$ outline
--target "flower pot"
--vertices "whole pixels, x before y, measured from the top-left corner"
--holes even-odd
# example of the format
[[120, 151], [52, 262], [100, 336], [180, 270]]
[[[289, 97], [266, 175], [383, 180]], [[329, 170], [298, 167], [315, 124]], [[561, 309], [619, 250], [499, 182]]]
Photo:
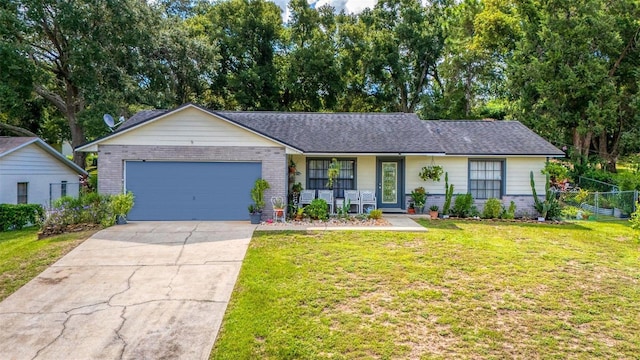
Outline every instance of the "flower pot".
[[253, 224], [260, 224], [261, 222], [261, 213], [256, 213], [254, 214], [250, 214], [250, 223]]
[[432, 219], [436, 219], [438, 216], [438, 211], [430, 211], [430, 218]]
[[408, 214], [415, 214], [416, 212], [415, 208], [410, 208], [407, 210]]
[[275, 213], [276, 216], [278, 217], [282, 217], [284, 214], [284, 209], [274, 209]]

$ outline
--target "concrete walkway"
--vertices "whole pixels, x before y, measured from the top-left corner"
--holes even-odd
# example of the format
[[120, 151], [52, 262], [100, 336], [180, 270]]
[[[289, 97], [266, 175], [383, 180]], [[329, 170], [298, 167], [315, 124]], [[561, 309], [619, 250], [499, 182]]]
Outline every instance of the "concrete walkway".
[[207, 359], [218, 331], [255, 226], [244, 222], [139, 222], [121, 226], [115, 226], [97, 233], [0, 304], [0, 359]]
[[410, 216], [402, 214], [384, 214], [384, 219], [388, 221], [390, 225], [386, 226], [352, 226], [332, 225], [328, 223], [317, 225], [319, 224], [307, 225], [299, 225], [293, 222], [289, 222], [284, 224], [271, 224], [259, 225], [256, 230], [265, 231], [283, 231], [287, 230], [308, 231], [388, 231], [426, 232], [428, 229], [420, 225], [412, 219], [420, 217], [424, 218], [424, 216]]

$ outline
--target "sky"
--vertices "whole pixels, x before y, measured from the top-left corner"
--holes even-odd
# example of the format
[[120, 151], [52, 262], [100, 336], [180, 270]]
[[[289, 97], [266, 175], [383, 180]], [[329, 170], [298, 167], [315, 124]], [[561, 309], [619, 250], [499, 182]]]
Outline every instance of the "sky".
[[[324, 5], [328, 4], [334, 7], [338, 12], [344, 9], [348, 13], [359, 13], [367, 7], [372, 8], [375, 4], [377, 0], [308, 0], [309, 4], [313, 7], [320, 7]], [[289, 11], [287, 7], [289, 0], [271, 0], [283, 9], [283, 18], [286, 22], [289, 17]]]

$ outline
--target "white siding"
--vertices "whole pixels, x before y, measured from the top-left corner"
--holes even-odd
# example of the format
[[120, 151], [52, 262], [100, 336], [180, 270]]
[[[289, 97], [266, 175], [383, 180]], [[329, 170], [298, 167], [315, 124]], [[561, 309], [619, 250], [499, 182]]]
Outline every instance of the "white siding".
[[536, 190], [540, 196], [544, 193], [546, 178], [541, 172], [544, 167], [546, 162], [546, 158], [519, 158], [515, 157], [513, 158], [508, 158], [506, 162], [506, 195], [532, 195], [530, 183], [530, 172], [533, 171], [535, 184], [536, 184]]
[[295, 183], [300, 182], [305, 190], [307, 186], [306, 183], [306, 157], [302, 155], [292, 155], [291, 158], [294, 162], [296, 165], [297, 170], [300, 174], [296, 176]]
[[[77, 183], [79, 179], [76, 172], [34, 144], [32, 144], [26, 147], [0, 158], [0, 203], [16, 204], [17, 200], [17, 183], [22, 182], [28, 182], [28, 203], [47, 205], [49, 202], [49, 184], [64, 181], [70, 183]], [[77, 187], [69, 185], [69, 195], [78, 195], [72, 193], [73, 189], [77, 191]]]
[[[468, 159], [460, 157], [449, 157], [413, 156], [406, 158], [406, 187], [405, 191], [409, 193], [414, 189], [421, 186], [430, 194], [445, 194], [445, 188], [444, 173], [448, 172], [450, 184], [454, 184], [454, 193], [466, 193], [468, 185]], [[443, 174], [439, 182], [430, 180], [425, 182], [419, 177], [422, 167], [432, 165], [442, 166], [443, 170]]]
[[357, 159], [357, 190], [376, 190], [376, 180], [377, 164], [375, 156], [358, 156]]
[[158, 145], [181, 146], [250, 146], [283, 147], [272, 141], [243, 129], [238, 126], [195, 108], [188, 108], [176, 113], [147, 124], [103, 142], [102, 145]]
[[[537, 190], [541, 195], [544, 190], [545, 177], [540, 172], [544, 166], [546, 158], [539, 158], [510, 157], [496, 159], [505, 160], [506, 172], [506, 184], [505, 195], [531, 195], [529, 172], [533, 170]], [[422, 186], [431, 194], [436, 195], [445, 193], [444, 173], [439, 182], [431, 181], [423, 181], [418, 175], [423, 167], [432, 164], [432, 156], [407, 156], [405, 160], [405, 190], [407, 194], [417, 187]], [[433, 164], [443, 166], [443, 171], [449, 174], [449, 183], [454, 185], [454, 193], [466, 193], [468, 189], [468, 169], [469, 157], [444, 157], [433, 157]], [[357, 156], [357, 189], [376, 189], [376, 176], [377, 169], [376, 156]], [[296, 182], [301, 182], [306, 188], [306, 157], [301, 155], [291, 156], [297, 166], [297, 170], [301, 173], [296, 178]]]

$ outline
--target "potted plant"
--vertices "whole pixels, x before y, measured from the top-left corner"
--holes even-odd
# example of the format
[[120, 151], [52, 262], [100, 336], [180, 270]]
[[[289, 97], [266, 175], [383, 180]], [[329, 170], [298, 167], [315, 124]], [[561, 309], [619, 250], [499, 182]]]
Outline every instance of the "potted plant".
[[415, 206], [413, 202], [410, 202], [409, 205], [408, 211], [407, 209], [408, 214], [414, 214], [416, 213]]
[[302, 220], [304, 212], [304, 208], [301, 207], [296, 210], [296, 215], [295, 219], [299, 221]]
[[421, 172], [419, 173], [419, 177], [424, 181], [432, 180], [435, 181], [440, 181], [441, 176], [443, 173], [443, 169], [441, 166], [437, 165], [430, 165], [422, 168]]
[[296, 163], [292, 160], [294, 159], [290, 159], [289, 166], [289, 174], [295, 175], [297, 172], [297, 168]]
[[284, 212], [285, 205], [283, 199], [280, 197], [276, 197], [272, 199], [273, 208], [277, 217], [279, 217], [283, 216]]
[[262, 212], [264, 208], [265, 204], [264, 199], [264, 191], [270, 188], [269, 183], [265, 180], [261, 178], [257, 178], [255, 182], [253, 187], [250, 192], [253, 203], [248, 208], [250, 215], [251, 224], [259, 224], [261, 220]]
[[111, 208], [115, 217], [115, 223], [119, 225], [126, 224], [126, 216], [132, 208], [134, 204], [134, 197], [133, 193], [129, 191], [130, 192], [115, 195], [111, 198], [110, 205]]
[[419, 187], [415, 189], [411, 192], [411, 196], [413, 201], [415, 205], [416, 213], [421, 214], [423, 213], [423, 208], [426, 201], [426, 192], [424, 188], [425, 187]]
[[433, 205], [429, 208], [430, 210], [430, 218], [433, 219], [434, 219], [438, 217], [438, 213], [439, 207], [437, 205]]

